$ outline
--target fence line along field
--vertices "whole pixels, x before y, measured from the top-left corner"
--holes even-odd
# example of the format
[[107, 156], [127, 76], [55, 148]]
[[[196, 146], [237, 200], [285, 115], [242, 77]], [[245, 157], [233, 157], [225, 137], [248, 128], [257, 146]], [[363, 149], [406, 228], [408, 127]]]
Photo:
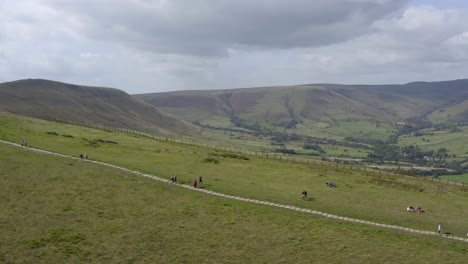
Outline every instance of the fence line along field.
[[[179, 182], [190, 183], [196, 177], [203, 176], [204, 182], [202, 188], [243, 197], [259, 199], [312, 209], [338, 215], [381, 223], [431, 231], [435, 231], [439, 222], [446, 226], [444, 233], [460, 236], [466, 236], [468, 212], [467, 205], [468, 196], [467, 187], [393, 176], [375, 174], [371, 172], [340, 167], [328, 163], [307, 164], [267, 159], [244, 154], [236, 154], [172, 142], [156, 140], [138, 135], [73, 126], [64, 124], [20, 117], [7, 114], [1, 114], [0, 139], [18, 142], [23, 138], [27, 139], [29, 144], [39, 148], [75, 156], [86, 152], [91, 159], [104, 161], [132, 169], [169, 178], [173, 174], [177, 175]], [[408, 206], [422, 207], [425, 212], [421, 215], [406, 212]], [[305, 190], [309, 192], [309, 200], [300, 200], [300, 193]], [[327, 188], [326, 182], [336, 182], [337, 188]]]
[[[332, 166], [330, 162], [325, 162], [318, 160], [318, 157], [306, 158], [294, 155], [291, 156], [285, 153], [279, 153], [263, 150], [248, 150], [244, 148], [251, 149], [252, 146], [243, 144], [241, 148], [236, 147], [233, 142], [227, 143], [224, 138], [218, 138], [214, 139], [210, 136], [208, 140], [212, 144], [201, 143], [194, 139], [183, 135], [182, 134], [179, 140], [178, 137], [174, 137], [160, 136], [148, 133], [130, 129], [106, 126], [80, 122], [71, 121], [44, 116], [40, 116], [39, 119], [92, 128], [109, 131], [123, 132], [148, 137], [159, 140], [169, 141], [177, 143], [230, 152], [238, 152], [259, 157], [283, 160], [308, 164], [313, 163], [323, 165], [339, 167], [346, 169], [346, 167], [357, 170], [364, 170], [380, 174], [384, 173], [391, 176], [396, 174], [401, 177], [407, 177], [411, 178], [418, 177], [425, 180], [437, 181], [443, 183], [464, 186], [464, 182], [463, 177], [458, 178], [457, 176], [450, 177], [441, 177], [437, 178], [417, 175], [400, 174], [396, 172], [389, 172], [388, 169], [396, 170], [405, 166], [389, 165], [377, 165], [367, 166], [356, 164], [346, 165], [348, 164], [334, 163]], [[350, 147], [330, 147], [334, 150], [328, 151], [331, 153], [349, 152]], [[357, 159], [347, 158], [333, 158], [337, 160], [352, 161]], [[413, 168], [423, 169], [426, 167], [414, 167]], [[359, 155], [367, 155], [366, 153], [356, 154]], [[380, 168], [385, 168], [385, 170], [379, 169]]]
[[446, 263], [462, 263], [467, 257], [466, 246], [462, 242], [450, 241], [434, 237], [411, 235], [376, 228], [337, 222], [293, 212], [286, 213], [281, 209], [253, 205], [209, 196], [179, 188], [174, 185], [154, 181], [110, 168], [79, 161], [39, 154], [0, 144], [0, 186], [1, 194], [0, 237], [0, 263], [111, 262], [210, 263], [282, 262], [289, 263], [308, 263], [313, 259], [315, 263], [362, 263], [366, 262], [393, 263], [402, 263], [407, 261], [408, 256], [417, 252], [419, 257], [412, 259], [412, 263], [426, 263], [436, 261]]

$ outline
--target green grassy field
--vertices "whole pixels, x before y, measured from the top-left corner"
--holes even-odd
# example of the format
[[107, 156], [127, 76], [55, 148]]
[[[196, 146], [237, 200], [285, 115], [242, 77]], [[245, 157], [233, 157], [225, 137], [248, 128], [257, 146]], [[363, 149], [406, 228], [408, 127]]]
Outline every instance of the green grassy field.
[[23, 149], [0, 144], [0, 245], [0, 263], [244, 263], [462, 263], [468, 255], [465, 243], [428, 236], [420, 236], [335, 221], [280, 209], [254, 205], [218, 198], [132, 175], [121, 171], [84, 162], [29, 152]]
[[[248, 133], [223, 131], [204, 129], [195, 139], [214, 145], [235, 149], [244, 149], [257, 152], [271, 153], [280, 148], [280, 146], [271, 145], [272, 142], [269, 136], [255, 136]], [[355, 158], [365, 158], [371, 151], [347, 146], [323, 145], [322, 146], [328, 156], [351, 156]], [[284, 146], [288, 149], [293, 150], [299, 155], [307, 156], [317, 151], [305, 150], [302, 147], [304, 143], [303, 141], [293, 141], [291, 142], [286, 142]], [[320, 156], [309, 156], [309, 158], [320, 159]], [[193, 137], [185, 137], [186, 140], [193, 140]]]
[[[24, 118], [6, 114], [0, 114], [1, 125], [0, 138], [18, 143], [21, 138], [26, 138], [31, 146], [76, 156], [82, 153], [88, 153], [90, 158], [169, 178], [171, 174], [176, 174], [181, 182], [190, 183], [194, 177], [203, 176], [205, 180], [204, 188], [229, 194], [299, 206], [344, 216], [363, 219], [377, 222], [434, 231], [438, 223], [443, 223], [447, 227], [444, 231], [465, 237], [468, 228], [466, 220], [468, 216], [468, 193], [466, 187], [462, 187], [434, 182], [375, 175], [371, 176], [368, 172], [352, 170], [340, 167], [335, 164], [322, 165], [314, 164], [302, 164], [252, 157], [247, 160], [221, 157], [222, 153], [207, 149], [151, 139], [122, 133], [98, 130]], [[420, 206], [427, 210], [424, 215], [407, 214], [406, 209], [407, 205]], [[307, 201], [300, 200], [300, 193], [305, 189], [310, 193], [311, 199]], [[326, 189], [325, 182], [335, 182], [339, 186], [335, 189]], [[207, 158], [216, 159], [218, 163], [205, 163]]]
[[322, 148], [326, 151], [326, 153], [331, 156], [336, 156], [345, 155], [356, 158], [366, 158], [370, 151], [346, 146], [337, 146], [329, 145]]
[[392, 133], [388, 132], [393, 128], [390, 126], [385, 124], [377, 125], [371, 122], [351, 122], [339, 121], [335, 126], [323, 129], [322, 128], [322, 133], [329, 136], [334, 135], [341, 139], [349, 136], [350, 137], [365, 139], [378, 139], [385, 140], [389, 138]]
[[468, 133], [466, 133], [468, 128], [464, 127], [460, 127], [465, 131], [459, 132], [451, 132], [445, 131], [422, 136], [414, 137], [403, 137], [399, 138], [399, 145], [404, 146], [413, 145], [417, 145], [425, 150], [432, 150], [436, 151], [440, 148], [446, 148], [450, 154], [455, 154], [459, 158], [468, 158], [468, 152], [466, 146], [468, 146]]
[[[247, 133], [212, 130], [205, 129], [195, 138], [197, 139], [210, 144], [214, 144], [225, 147], [238, 149], [241, 148], [253, 151], [262, 152], [260, 151], [271, 152], [274, 148], [270, 143], [269, 137], [257, 137]], [[186, 137], [187, 141], [193, 139], [193, 137]]]
[[468, 174], [465, 174], [461, 175], [452, 175], [444, 176], [440, 176], [441, 179], [445, 180], [456, 181], [461, 182], [468, 183]]

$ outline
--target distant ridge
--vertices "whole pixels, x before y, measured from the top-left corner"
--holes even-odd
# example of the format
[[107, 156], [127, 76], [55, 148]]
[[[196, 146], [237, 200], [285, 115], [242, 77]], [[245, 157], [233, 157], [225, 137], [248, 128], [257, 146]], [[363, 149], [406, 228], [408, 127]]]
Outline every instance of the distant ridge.
[[265, 127], [280, 131], [287, 129], [291, 132], [306, 134], [326, 135], [331, 133], [337, 136], [364, 136], [373, 134], [372, 127], [380, 128], [381, 132], [392, 130], [396, 122], [404, 122], [411, 118], [425, 118], [436, 124], [468, 124], [468, 79], [462, 79], [451, 81], [427, 82], [414, 82], [401, 85], [394, 84], [386, 85], [378, 85], [306, 84], [300, 85], [217, 90], [193, 91], [184, 91], [144, 94], [133, 95], [165, 111], [174, 114], [190, 122], [195, 122], [214, 127], [231, 128], [240, 125], [248, 128]]
[[0, 83], [0, 111], [3, 111], [25, 116], [55, 118], [79, 122], [88, 122], [96, 124], [125, 128], [159, 134], [198, 133], [198, 128], [173, 116], [164, 113], [155, 107], [129, 95], [123, 91], [117, 89], [76, 85], [41, 79], [25, 79], [11, 82]]

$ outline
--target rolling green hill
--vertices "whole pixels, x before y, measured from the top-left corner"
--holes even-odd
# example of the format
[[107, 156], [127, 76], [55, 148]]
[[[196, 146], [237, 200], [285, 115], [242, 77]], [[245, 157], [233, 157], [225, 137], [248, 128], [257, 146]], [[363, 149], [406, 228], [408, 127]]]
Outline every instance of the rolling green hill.
[[315, 263], [406, 263], [409, 256], [417, 252], [419, 257], [411, 258], [411, 263], [462, 263], [467, 257], [466, 242], [458, 242], [437, 237], [400, 233], [384, 229], [340, 222], [281, 209], [256, 205], [215, 197], [147, 179], [114, 169], [78, 161], [39, 154], [0, 144], [0, 168], [0, 195], [1, 201], [0, 263], [188, 263], [309, 263], [312, 258]]
[[[0, 113], [0, 139], [19, 143], [21, 138], [27, 139], [29, 146], [61, 153], [77, 157], [81, 153], [87, 153], [91, 159], [106, 162], [169, 179], [171, 174], [176, 174], [180, 183], [191, 183], [194, 177], [204, 176], [204, 188], [226, 194], [287, 204], [353, 218], [432, 231], [439, 221], [445, 223], [446, 231], [459, 236], [466, 235], [466, 226], [468, 193], [466, 187], [442, 183], [428, 179], [406, 178], [350, 168], [331, 163], [315, 162], [300, 163], [262, 157], [241, 154], [232, 156], [225, 152], [197, 146], [182, 144], [114, 131], [100, 130], [57, 123]], [[409, 205], [423, 206], [427, 213], [424, 217], [407, 213], [405, 208]], [[307, 201], [300, 200], [299, 193], [305, 189], [309, 191], [311, 200]], [[325, 187], [325, 182], [336, 182], [339, 188], [333, 189]]]
[[435, 124], [453, 123], [457, 123], [457, 124], [461, 123], [467, 125], [468, 125], [468, 100], [465, 100], [458, 103], [451, 104], [446, 107], [442, 107], [437, 110], [433, 112], [427, 116], [428, 120]]
[[155, 107], [133, 97], [118, 89], [82, 86], [38, 79], [28, 79], [0, 84], [0, 110], [26, 116], [46, 118], [54, 118], [78, 122], [83, 122], [132, 129], [160, 134], [188, 133], [193, 134], [199, 132], [196, 127], [160, 111]]
[[[0, 210], [5, 213], [0, 214], [0, 263], [101, 263], [114, 262], [197, 263], [309, 263], [312, 258], [317, 263], [461, 263], [467, 258], [466, 242], [452, 240], [430, 235], [414, 234], [335, 220], [274, 207], [251, 204], [207, 195], [112, 168], [77, 160], [34, 153], [22, 148], [0, 144]], [[169, 179], [171, 174], [177, 174], [179, 183], [189, 184], [194, 177], [203, 175], [204, 181], [200, 188], [211, 191], [291, 205], [356, 218], [412, 228], [435, 231], [438, 223], [443, 223], [445, 234], [466, 235], [466, 226], [468, 193], [465, 187], [418, 179], [375, 174], [324, 163], [303, 164], [246, 155], [247, 159], [240, 158], [243, 154], [232, 155], [206, 148], [113, 131], [94, 129], [0, 113], [0, 139], [15, 142], [26, 137], [31, 147], [77, 156], [82, 152], [88, 153], [91, 160], [101, 161]], [[427, 211], [421, 215], [405, 212], [408, 205], [421, 206]], [[306, 187], [311, 198], [303, 201], [299, 195]], [[339, 187], [331, 189], [324, 186], [326, 182], [335, 181]], [[205, 162], [209, 157], [218, 159], [219, 163]]]
[[[134, 95], [168, 112], [181, 117], [188, 121], [220, 128], [231, 128], [239, 125], [251, 129], [260, 127], [283, 131], [285, 129], [291, 132], [315, 136], [325, 136], [342, 138], [347, 136], [358, 137], [385, 138], [395, 126], [395, 122], [406, 122], [408, 118], [422, 117], [434, 113], [438, 113], [443, 109], [451, 113], [450, 118], [438, 115], [438, 123], [445, 123], [464, 122], [468, 121], [468, 79], [442, 82], [418, 82], [401, 85], [357, 85], [313, 84], [307, 85], [207, 91], [185, 91]], [[433, 114], [432, 119], [437, 117]]]

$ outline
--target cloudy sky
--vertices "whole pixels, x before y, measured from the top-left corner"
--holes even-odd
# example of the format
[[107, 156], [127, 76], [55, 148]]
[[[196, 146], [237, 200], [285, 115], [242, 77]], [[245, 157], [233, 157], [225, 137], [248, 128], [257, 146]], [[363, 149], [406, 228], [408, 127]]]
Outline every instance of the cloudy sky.
[[370, 83], [375, 84], [446, 80], [468, 77], [468, 0], [241, 0], [0, 0], [0, 82], [29, 78], [41, 78], [79, 84], [120, 88], [130, 93], [140, 93], [195, 89], [214, 89], [311, 83]]

